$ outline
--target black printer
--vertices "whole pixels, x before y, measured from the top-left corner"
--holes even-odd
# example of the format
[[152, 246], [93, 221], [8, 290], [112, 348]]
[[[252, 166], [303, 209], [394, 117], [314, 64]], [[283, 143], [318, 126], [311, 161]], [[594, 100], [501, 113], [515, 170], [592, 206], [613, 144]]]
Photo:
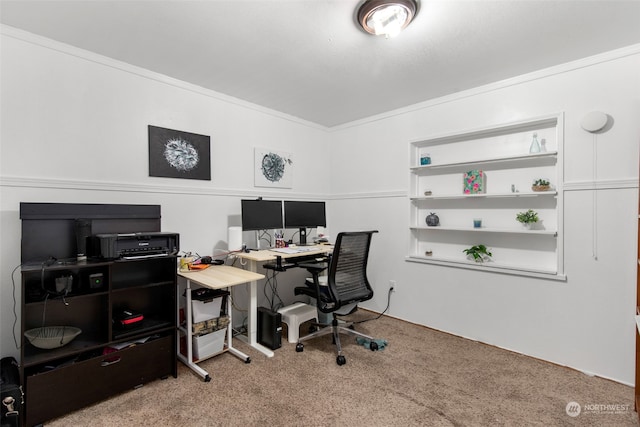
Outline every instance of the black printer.
[[98, 234], [94, 235], [89, 238], [89, 256], [104, 259], [117, 259], [122, 258], [129, 259], [177, 255], [179, 251], [179, 234], [166, 232], [141, 232], [137, 233], [115, 234]]

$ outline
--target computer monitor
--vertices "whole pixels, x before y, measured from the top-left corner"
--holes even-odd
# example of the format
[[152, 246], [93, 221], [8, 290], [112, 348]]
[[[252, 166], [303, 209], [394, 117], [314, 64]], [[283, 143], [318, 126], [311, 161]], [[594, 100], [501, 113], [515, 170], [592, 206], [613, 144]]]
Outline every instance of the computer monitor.
[[284, 201], [284, 224], [285, 228], [299, 228], [300, 238], [300, 244], [303, 245], [307, 244], [306, 237], [306, 228], [315, 228], [321, 226], [326, 227], [326, 219], [325, 202], [315, 201]]
[[253, 200], [241, 200], [241, 207], [242, 227], [243, 231], [255, 231], [273, 229], [283, 229], [282, 201], [278, 200], [269, 200], [255, 199]]

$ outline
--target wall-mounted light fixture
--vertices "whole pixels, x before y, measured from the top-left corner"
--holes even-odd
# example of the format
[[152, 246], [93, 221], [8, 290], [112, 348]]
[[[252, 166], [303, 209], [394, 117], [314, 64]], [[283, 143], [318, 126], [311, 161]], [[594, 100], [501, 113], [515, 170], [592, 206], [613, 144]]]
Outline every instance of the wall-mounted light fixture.
[[358, 24], [368, 33], [375, 35], [385, 35], [386, 38], [394, 37], [407, 27], [417, 13], [417, 0], [366, 0], [359, 8], [357, 14]]
[[592, 133], [596, 133], [602, 131], [607, 125], [609, 121], [608, 115], [602, 112], [598, 111], [593, 111], [584, 116], [584, 117], [581, 121], [581, 127], [588, 132]]
[[598, 134], [605, 132], [610, 128], [612, 120], [606, 113], [598, 111], [592, 111], [584, 116], [580, 123], [582, 128], [593, 135], [592, 140], [592, 181], [593, 185], [592, 198], [592, 256], [594, 260], [598, 260], [598, 235], [599, 231], [598, 222], [598, 177], [597, 173], [598, 169]]

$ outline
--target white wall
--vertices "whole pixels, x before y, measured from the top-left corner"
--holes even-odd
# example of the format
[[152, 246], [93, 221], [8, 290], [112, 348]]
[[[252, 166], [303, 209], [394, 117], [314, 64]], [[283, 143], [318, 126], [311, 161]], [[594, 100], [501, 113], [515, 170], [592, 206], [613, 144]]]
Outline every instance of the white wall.
[[[157, 203], [162, 206], [164, 230], [181, 232], [182, 248], [206, 253], [225, 244], [227, 226], [238, 222], [240, 197], [263, 195], [277, 197], [328, 198], [329, 231], [372, 228], [381, 231], [374, 237], [370, 273], [377, 292], [369, 307], [384, 310], [389, 279], [399, 281], [391, 302], [390, 315], [628, 383], [634, 383], [634, 345], [635, 263], [640, 95], [640, 47], [625, 56], [624, 52], [470, 91], [327, 131], [316, 126], [230, 98], [20, 32], [3, 28], [1, 81], [0, 238], [1, 355], [16, 354], [11, 328], [13, 321], [11, 272], [19, 263], [20, 231], [19, 202]], [[553, 281], [404, 262], [408, 246], [408, 143], [412, 140], [558, 112], [565, 112], [565, 282]], [[179, 180], [148, 177], [146, 127], [150, 124], [212, 136], [212, 181]], [[293, 189], [269, 191], [253, 187], [253, 150], [257, 146], [292, 152], [297, 163]], [[611, 130], [598, 136], [598, 182], [592, 183], [592, 136], [579, 128], [579, 120], [592, 109], [609, 113], [616, 122]], [[598, 260], [592, 258], [591, 219], [594, 186], [598, 188]]]
[[[3, 27], [1, 80], [0, 233], [0, 355], [18, 355], [11, 332], [14, 321], [12, 271], [20, 262], [19, 202], [112, 203], [161, 204], [163, 230], [180, 232], [182, 250], [217, 255], [217, 249], [226, 249], [228, 225], [240, 225], [240, 199], [257, 197], [326, 199], [330, 184], [323, 178], [328, 162], [326, 129], [269, 110], [31, 35]], [[211, 181], [148, 177], [148, 124], [211, 136]], [[294, 162], [293, 189], [254, 188], [254, 146], [292, 153]], [[19, 317], [20, 271], [15, 274]], [[243, 306], [244, 289], [238, 287], [238, 306]], [[292, 282], [301, 283], [300, 274], [291, 274]], [[283, 298], [295, 298], [282, 288]], [[248, 243], [253, 233], [244, 233]]]
[[[640, 48], [630, 49], [579, 62], [452, 96], [342, 127], [332, 132], [331, 152], [332, 190], [332, 227], [340, 229], [375, 227], [382, 231], [374, 240], [372, 271], [378, 292], [370, 307], [377, 309], [383, 308], [389, 279], [398, 280], [397, 292], [393, 294], [390, 315], [630, 384], [634, 383], [634, 319], [635, 305], [638, 154], [640, 105]], [[409, 141], [530, 118], [558, 112], [565, 112], [565, 158], [564, 231], [566, 282], [473, 271], [455, 268], [405, 262], [408, 249], [408, 155]], [[596, 138], [581, 129], [579, 124], [584, 115], [593, 110], [603, 111], [614, 119], [613, 127]], [[593, 256], [593, 189], [597, 187], [597, 260]], [[597, 173], [593, 182], [593, 143], [597, 144]]]

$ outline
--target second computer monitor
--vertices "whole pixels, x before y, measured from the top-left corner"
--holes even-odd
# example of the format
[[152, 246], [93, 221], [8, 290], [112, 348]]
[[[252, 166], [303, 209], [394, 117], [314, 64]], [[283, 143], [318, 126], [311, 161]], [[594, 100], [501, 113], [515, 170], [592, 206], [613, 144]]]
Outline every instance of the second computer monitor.
[[315, 201], [284, 201], [284, 220], [285, 228], [299, 228], [300, 236], [300, 244], [303, 245], [307, 244], [306, 237], [306, 228], [326, 227], [326, 219], [325, 202]]

